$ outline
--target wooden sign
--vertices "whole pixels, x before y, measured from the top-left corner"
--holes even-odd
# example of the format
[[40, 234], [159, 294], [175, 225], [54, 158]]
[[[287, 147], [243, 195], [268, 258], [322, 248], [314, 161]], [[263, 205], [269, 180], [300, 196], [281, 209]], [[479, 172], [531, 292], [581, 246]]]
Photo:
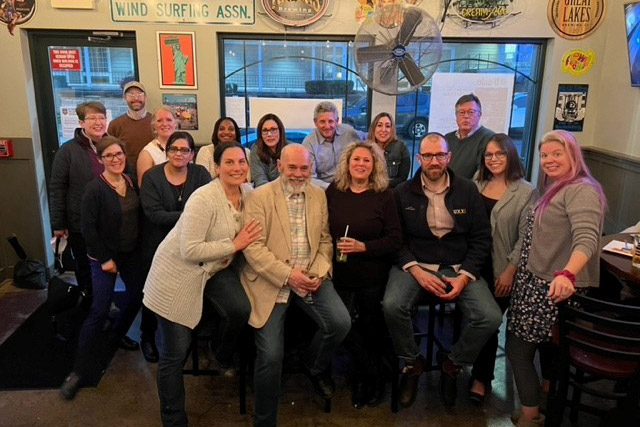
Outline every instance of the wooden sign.
[[560, 36], [566, 39], [575, 40], [582, 39], [594, 33], [604, 20], [605, 13], [606, 9], [605, 4], [605, 0], [549, 0], [547, 12], [549, 22], [553, 30]]

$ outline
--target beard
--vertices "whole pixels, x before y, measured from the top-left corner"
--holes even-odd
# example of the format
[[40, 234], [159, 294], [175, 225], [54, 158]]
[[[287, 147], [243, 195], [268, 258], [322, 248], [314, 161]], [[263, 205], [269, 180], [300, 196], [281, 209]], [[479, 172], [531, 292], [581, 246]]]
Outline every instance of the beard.
[[294, 194], [298, 194], [302, 193], [305, 189], [307, 185], [311, 178], [302, 179], [290, 178], [281, 173], [281, 178], [286, 190]]
[[423, 167], [422, 173], [425, 178], [430, 181], [435, 182], [439, 180], [444, 174], [446, 170], [446, 168], [442, 167], [436, 167], [434, 168], [430, 167], [425, 169]]

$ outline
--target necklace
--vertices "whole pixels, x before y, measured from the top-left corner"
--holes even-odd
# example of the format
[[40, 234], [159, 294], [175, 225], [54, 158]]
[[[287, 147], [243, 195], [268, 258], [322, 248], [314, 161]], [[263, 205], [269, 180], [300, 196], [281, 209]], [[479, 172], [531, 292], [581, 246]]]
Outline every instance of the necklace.
[[[186, 181], [179, 185], [180, 186], [172, 185], [172, 186], [176, 192], [177, 196], [177, 200], [180, 204], [182, 201], [182, 197], [184, 190], [186, 182]], [[178, 191], [178, 187], [180, 188], [179, 193]]]
[[160, 151], [164, 153], [165, 151], [165, 149], [160, 142], [156, 139], [156, 143], [157, 147], [161, 150]]

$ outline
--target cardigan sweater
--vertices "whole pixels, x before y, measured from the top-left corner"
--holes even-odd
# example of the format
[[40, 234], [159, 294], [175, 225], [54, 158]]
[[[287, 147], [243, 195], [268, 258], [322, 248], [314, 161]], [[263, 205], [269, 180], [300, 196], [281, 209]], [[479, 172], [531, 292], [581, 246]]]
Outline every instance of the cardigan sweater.
[[[102, 263], [114, 258], [118, 253], [122, 251], [120, 238], [122, 222], [122, 212], [119, 194], [100, 176], [88, 184], [82, 200], [82, 233], [86, 242], [88, 255]], [[137, 199], [137, 188], [132, 180], [127, 175], [123, 174], [127, 183], [127, 192], [135, 190]], [[139, 200], [136, 204], [137, 211], [136, 215], [138, 220], [135, 226], [136, 240], [139, 233], [140, 217]]]
[[484, 153], [488, 142], [495, 133], [495, 132], [481, 125], [472, 135], [462, 139], [458, 138], [455, 131], [448, 133], [444, 136], [448, 144], [450, 152], [452, 153], [449, 168], [454, 171], [457, 175], [468, 179], [472, 179], [483, 160]]
[[350, 190], [339, 191], [332, 182], [326, 191], [329, 216], [329, 225], [334, 247], [344, 234], [346, 226], [349, 226], [348, 236], [360, 241], [366, 245], [366, 251], [361, 253], [349, 253], [345, 263], [335, 262], [333, 272], [333, 282], [338, 287], [360, 288], [365, 287], [384, 287], [387, 281], [387, 277], [393, 261], [393, 254], [400, 249], [402, 242], [402, 232], [392, 191], [388, 189], [382, 192], [375, 192], [371, 190], [360, 193], [355, 193]]
[[596, 191], [592, 186], [586, 183], [576, 183], [567, 186], [558, 192], [553, 198], [543, 213], [541, 219], [534, 222], [531, 246], [527, 268], [537, 276], [547, 281], [553, 281], [555, 271], [564, 269], [573, 251], [582, 251], [589, 259], [584, 268], [576, 276], [576, 287], [599, 287], [600, 243], [600, 237], [602, 233], [604, 216], [601, 207], [600, 200]]
[[[502, 273], [509, 264], [517, 267], [519, 261], [522, 244], [526, 231], [528, 211], [538, 197], [537, 192], [529, 182], [522, 179], [509, 183], [504, 194], [497, 202], [491, 212], [490, 219], [492, 234], [492, 269], [495, 280]], [[475, 181], [480, 193], [484, 190], [488, 181], [481, 182]]]
[[[143, 257], [150, 262], [158, 246], [178, 221], [188, 199], [195, 190], [211, 181], [210, 173], [201, 165], [187, 164], [187, 178], [179, 195], [174, 186], [167, 179], [165, 173], [165, 164], [163, 163], [152, 168], [144, 175], [140, 192], [141, 201], [145, 216], [143, 231], [142, 249]], [[177, 201], [180, 194], [182, 201]]]
[[[242, 220], [240, 215], [234, 215], [218, 178], [196, 190], [189, 199], [181, 216], [175, 226], [157, 248], [144, 288], [143, 304], [157, 314], [170, 321], [193, 329], [200, 321], [203, 305], [203, 294], [206, 282], [217, 272], [229, 266], [233, 260], [236, 252], [233, 240], [236, 234], [237, 221]], [[251, 189], [247, 184], [241, 186], [243, 201]]]

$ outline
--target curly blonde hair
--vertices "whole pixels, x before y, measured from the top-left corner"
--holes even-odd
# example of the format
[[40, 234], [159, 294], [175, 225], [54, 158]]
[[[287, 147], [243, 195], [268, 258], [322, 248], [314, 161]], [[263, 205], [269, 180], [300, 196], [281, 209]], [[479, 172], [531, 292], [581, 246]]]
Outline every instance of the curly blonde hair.
[[373, 163], [373, 169], [369, 179], [369, 188], [375, 192], [382, 192], [388, 188], [389, 181], [386, 164], [383, 152], [377, 144], [368, 140], [353, 142], [346, 147], [342, 154], [337, 168], [334, 182], [337, 189], [341, 191], [345, 191], [350, 188], [351, 180], [351, 176], [349, 170], [349, 163], [354, 151], [358, 148], [367, 148], [372, 155]]

